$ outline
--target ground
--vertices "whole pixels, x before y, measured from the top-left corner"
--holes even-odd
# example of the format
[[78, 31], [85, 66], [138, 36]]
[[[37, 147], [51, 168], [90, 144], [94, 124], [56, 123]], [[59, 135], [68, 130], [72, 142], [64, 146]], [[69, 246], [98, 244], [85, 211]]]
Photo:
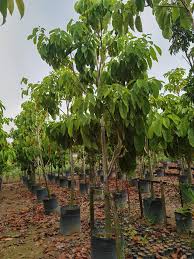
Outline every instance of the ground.
[[[88, 258], [89, 244], [89, 238], [87, 233], [84, 231], [78, 235], [77, 234], [71, 237], [66, 238], [59, 234], [59, 215], [56, 213], [50, 216], [45, 216], [44, 213], [42, 204], [38, 204], [34, 196], [22, 185], [17, 183], [15, 184], [5, 184], [2, 191], [0, 194], [0, 259], [21, 259], [19, 258], [29, 259], [58, 258], [62, 259], [71, 258], [72, 252], [76, 256], [73, 258]], [[55, 192], [60, 199], [61, 205], [67, 199], [63, 198], [68, 195], [63, 189], [56, 191]], [[82, 230], [87, 230], [89, 234], [89, 227], [83, 215], [82, 219]], [[82, 207], [83, 208], [85, 203], [83, 198]], [[55, 189], [55, 185], [54, 187], [50, 189]], [[85, 213], [81, 214], [85, 215]]]
[[[76, 191], [77, 203], [81, 205], [81, 233], [66, 237], [62, 236], [59, 232], [59, 211], [49, 216], [44, 215], [43, 205], [37, 202], [36, 197], [21, 183], [3, 184], [3, 189], [0, 193], [0, 259], [48, 259], [52, 258], [63, 259], [90, 259], [90, 243], [89, 210], [87, 195], [81, 196], [78, 190]], [[140, 218], [140, 210], [138, 198], [138, 193], [136, 187], [129, 187], [128, 191], [130, 203], [130, 212], [127, 208], [120, 211], [120, 219], [122, 219], [123, 231], [126, 241], [126, 258], [132, 258], [131, 254], [138, 254], [138, 258], [143, 258], [143, 254], [153, 253], [159, 258], [187, 258], [182, 255], [177, 253], [182, 249], [185, 254], [189, 252], [189, 240], [188, 236], [180, 236], [176, 234], [174, 214], [174, 210], [180, 206], [180, 199], [175, 179], [173, 178], [163, 178], [163, 180], [168, 180], [169, 184], [165, 186], [165, 192], [168, 221], [168, 225], [154, 226]], [[58, 200], [60, 205], [67, 205], [70, 193], [69, 190], [58, 187], [55, 183], [50, 184], [51, 192], [56, 194]], [[104, 218], [102, 202], [97, 202], [95, 216], [99, 222]], [[165, 257], [165, 251], [171, 248], [177, 248], [176, 252], [172, 251], [171, 255]], [[110, 185], [110, 190], [115, 189], [116, 182], [112, 181]], [[155, 185], [156, 195], [160, 195], [159, 185]], [[120, 187], [127, 188], [120, 183]]]

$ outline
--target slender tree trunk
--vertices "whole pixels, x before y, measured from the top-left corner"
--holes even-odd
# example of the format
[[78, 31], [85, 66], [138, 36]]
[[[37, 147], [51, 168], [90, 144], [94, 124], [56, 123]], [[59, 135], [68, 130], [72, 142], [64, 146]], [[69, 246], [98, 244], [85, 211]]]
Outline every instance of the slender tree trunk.
[[86, 182], [86, 169], [85, 156], [85, 150], [83, 146], [83, 168], [84, 180], [85, 184]]
[[113, 213], [114, 227], [116, 239], [116, 244], [117, 258], [119, 259], [123, 259], [124, 257], [124, 252], [122, 238], [121, 231], [121, 227], [120, 220], [118, 216], [118, 211], [117, 209], [115, 200], [112, 197], [111, 201], [112, 199], [112, 209]]
[[75, 195], [74, 188], [74, 163], [72, 149], [70, 149], [70, 161], [71, 171], [70, 169], [71, 175], [71, 192], [70, 205], [73, 206], [74, 204]]
[[149, 170], [150, 175], [151, 187], [151, 197], [154, 198], [155, 197], [153, 183], [152, 184], [153, 178], [153, 173], [151, 159], [151, 153], [149, 149], [148, 152], [148, 156]]
[[191, 164], [191, 160], [187, 160], [188, 170], [188, 182], [191, 186], [192, 182], [192, 175]]
[[111, 220], [111, 211], [110, 196], [108, 188], [108, 172], [107, 155], [106, 137], [105, 132], [105, 125], [104, 118], [102, 118], [101, 121], [101, 137], [102, 153], [103, 171], [104, 175], [104, 179], [105, 183], [104, 186], [105, 204], [105, 228], [107, 236], [111, 236], [112, 235]]

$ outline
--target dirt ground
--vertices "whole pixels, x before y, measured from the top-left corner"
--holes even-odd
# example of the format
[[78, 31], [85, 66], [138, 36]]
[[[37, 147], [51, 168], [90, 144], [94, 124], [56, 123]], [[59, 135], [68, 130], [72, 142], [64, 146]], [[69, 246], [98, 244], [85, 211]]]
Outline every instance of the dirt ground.
[[[0, 259], [35, 259], [58, 258], [62, 259], [75, 258], [89, 258], [89, 235], [85, 232], [89, 232], [89, 227], [87, 223], [85, 224], [86, 219], [84, 219], [85, 213], [82, 213], [82, 233], [66, 238], [59, 233], [59, 217], [58, 213], [48, 216], [44, 215], [43, 206], [42, 204], [38, 204], [35, 197], [21, 184], [15, 183], [17, 184], [7, 184], [3, 186], [3, 190], [0, 193]], [[60, 201], [60, 204], [65, 204], [66, 198], [69, 194], [61, 188], [55, 188], [55, 185], [50, 186], [51, 190], [55, 190]], [[82, 209], [87, 212], [84, 208], [85, 204], [83, 197]], [[75, 257], [72, 257], [72, 253], [74, 253]]]
[[[59, 213], [55, 213], [47, 217], [44, 213], [43, 205], [37, 202], [36, 198], [22, 183], [12, 183], [10, 184], [4, 184], [0, 196], [0, 259], [49, 259], [53, 258], [62, 259], [90, 259], [90, 229], [88, 221], [89, 217], [89, 207], [87, 195], [81, 196], [79, 192], [76, 192], [77, 202], [81, 207], [81, 233], [66, 237], [62, 236], [59, 232]], [[144, 250], [145, 246], [147, 250], [152, 251], [157, 254], [157, 258], [187, 258], [175, 256], [164, 257], [159, 255], [159, 250], [164, 248], [169, 242], [176, 242], [181, 246], [181, 237], [176, 235], [175, 228], [174, 210], [180, 206], [180, 199], [174, 178], [162, 179], [168, 180], [169, 184], [165, 186], [165, 192], [168, 222], [168, 226], [153, 226], [148, 222], [140, 218], [140, 211], [137, 188], [133, 187], [128, 188], [130, 203], [130, 214], [127, 208], [120, 214], [120, 218], [124, 226], [124, 234], [127, 246], [126, 251], [126, 258], [132, 258], [130, 254], [134, 247]], [[70, 194], [69, 190], [57, 186], [55, 183], [50, 184], [51, 193], [55, 193], [61, 206], [68, 204]], [[95, 213], [95, 217], [99, 220], [103, 220], [104, 216], [103, 209], [103, 204], [97, 201]], [[155, 185], [156, 195], [160, 196], [160, 187]], [[115, 184], [111, 183], [110, 191], [115, 188]], [[120, 187], [123, 185], [120, 182]]]

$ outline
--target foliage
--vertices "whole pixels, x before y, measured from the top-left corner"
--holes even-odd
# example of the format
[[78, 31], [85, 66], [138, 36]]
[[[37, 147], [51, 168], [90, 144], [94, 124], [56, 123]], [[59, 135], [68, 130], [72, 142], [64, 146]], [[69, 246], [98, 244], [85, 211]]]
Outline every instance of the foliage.
[[3, 25], [6, 21], [7, 15], [8, 10], [11, 15], [12, 15], [14, 10], [14, 5], [16, 4], [20, 13], [21, 17], [22, 18], [24, 14], [25, 9], [23, 0], [1, 0], [0, 3], [0, 12], [3, 17]]
[[9, 119], [5, 118], [4, 115], [4, 109], [5, 109], [1, 101], [0, 102], [0, 175], [2, 174], [4, 170], [6, 170], [7, 167], [11, 160], [14, 159], [14, 152], [12, 148], [11, 144], [8, 143], [9, 134], [4, 130], [4, 126], [7, 124], [9, 124]]
[[165, 38], [169, 39], [172, 37], [173, 31], [173, 26], [177, 23], [179, 24], [180, 28], [182, 28], [186, 30], [192, 30], [194, 25], [193, 16], [194, 6], [191, 0], [169, 0], [171, 1], [165, 0], [153, 0], [153, 12], [156, 17], [156, 19], [164, 37]]
[[[142, 151], [144, 147], [145, 131], [144, 124], [150, 109], [149, 98], [151, 95], [157, 97], [161, 86], [161, 82], [153, 78], [148, 78], [147, 74], [147, 70], [152, 67], [152, 63], [158, 60], [157, 54], [161, 54], [160, 48], [153, 43], [150, 36], [144, 35], [139, 38], [132, 35], [129, 20], [123, 18], [131, 12], [134, 15], [142, 9], [140, 5], [131, 1], [124, 4], [122, 1], [96, 1], [95, 3], [87, 0], [80, 0], [75, 4], [75, 9], [80, 15], [79, 20], [75, 22], [71, 20], [67, 26], [67, 30], [54, 29], [47, 35], [45, 29], [41, 28], [35, 28], [29, 37], [36, 45], [42, 59], [54, 68], [54, 72], [43, 80], [33, 91], [33, 95], [37, 96], [42, 106], [49, 112], [52, 117], [59, 116], [60, 122], [53, 123], [55, 130], [55, 136], [59, 139], [63, 139], [66, 148], [68, 140], [67, 132], [70, 138], [81, 135], [82, 142], [87, 148], [99, 150], [99, 145], [100, 139], [96, 139], [92, 131], [97, 128], [100, 130], [100, 122], [102, 117], [104, 117], [108, 144], [111, 147], [113, 154], [117, 153], [117, 157], [120, 156], [120, 163], [124, 170], [135, 169], [135, 164], [136, 154]], [[66, 117], [65, 112], [61, 113], [63, 101], [68, 101], [70, 108], [70, 113]], [[139, 18], [136, 17], [136, 27], [140, 32], [139, 22]], [[96, 136], [100, 138], [100, 133]], [[77, 142], [74, 138], [74, 144]]]

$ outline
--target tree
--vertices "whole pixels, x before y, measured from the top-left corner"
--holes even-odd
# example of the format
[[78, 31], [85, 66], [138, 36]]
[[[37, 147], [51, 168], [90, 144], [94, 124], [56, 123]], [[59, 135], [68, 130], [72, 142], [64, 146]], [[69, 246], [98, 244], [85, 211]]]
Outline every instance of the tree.
[[193, 106], [191, 102], [187, 100], [186, 94], [181, 93], [181, 89], [184, 89], [185, 84], [187, 84], [187, 80], [185, 77], [185, 71], [179, 68], [166, 73], [166, 75], [170, 82], [163, 87], [172, 93], [164, 95], [152, 100], [153, 108], [149, 115], [147, 125], [148, 123], [148, 128], [147, 135], [151, 145], [155, 147], [162, 146], [166, 154], [171, 157], [175, 159], [180, 159], [184, 158], [187, 162], [189, 183], [191, 184], [192, 182], [191, 163], [193, 159], [194, 144], [193, 140], [194, 132], [194, 127], [193, 120], [194, 122], [193, 111]]
[[[143, 150], [145, 138], [145, 121], [150, 109], [149, 98], [153, 96], [157, 97], [162, 83], [154, 78], [148, 78], [147, 72], [152, 66], [153, 61], [158, 61], [157, 53], [161, 54], [160, 48], [154, 44], [149, 36], [143, 35], [139, 39], [130, 33], [131, 27], [129, 12], [133, 13], [134, 7], [130, 1], [125, 4], [121, 1], [112, 0], [108, 1], [96, 1], [80, 0], [75, 4], [75, 9], [80, 16], [77, 22], [71, 20], [67, 26], [67, 30], [55, 29], [47, 34], [44, 28], [35, 28], [28, 38], [33, 40], [43, 60], [53, 67], [54, 71], [50, 76], [45, 78], [37, 87], [35, 93], [39, 100], [52, 116], [56, 117], [60, 120], [64, 117], [61, 124], [62, 130], [59, 135], [66, 133], [71, 138], [80, 133], [83, 143], [86, 148], [101, 142], [103, 169], [105, 180], [104, 190], [105, 194], [106, 233], [110, 235], [110, 194], [108, 190], [108, 178], [117, 159], [123, 171], [132, 172], [136, 166], [136, 155]], [[91, 133], [92, 125], [101, 130], [101, 136], [96, 143], [92, 143]], [[135, 26], [141, 32], [141, 21], [139, 15], [135, 14]], [[69, 101], [69, 115], [66, 110], [61, 113], [63, 101]], [[112, 156], [108, 157], [107, 145], [112, 148]]]
[[12, 161], [14, 158], [14, 152], [12, 148], [11, 144], [8, 143], [9, 134], [4, 130], [4, 125], [9, 124], [9, 122], [10, 120], [4, 117], [4, 109], [5, 109], [1, 101], [0, 102], [0, 175], [1, 177], [3, 173], [6, 169], [9, 161]]

